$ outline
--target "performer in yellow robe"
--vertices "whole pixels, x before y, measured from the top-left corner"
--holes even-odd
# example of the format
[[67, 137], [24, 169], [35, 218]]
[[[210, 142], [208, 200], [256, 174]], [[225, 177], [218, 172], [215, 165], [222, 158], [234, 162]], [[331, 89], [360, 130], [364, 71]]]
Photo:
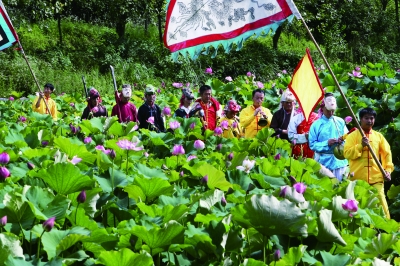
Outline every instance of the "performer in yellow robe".
[[[264, 100], [265, 92], [260, 89], [255, 89], [252, 94], [253, 100], [253, 104], [243, 109], [240, 114], [240, 123], [242, 128], [244, 128], [245, 138], [251, 138], [256, 136], [259, 131], [266, 127], [268, 127], [271, 123], [272, 118], [272, 114], [269, 109], [261, 106]], [[258, 121], [262, 118], [267, 119], [267, 126], [259, 126]]]
[[222, 118], [221, 118], [219, 122], [219, 126], [223, 129], [223, 134], [221, 135], [225, 138], [240, 138], [241, 136], [241, 132], [240, 128], [239, 119], [240, 118], [235, 115], [240, 111], [241, 107], [241, 106], [237, 104], [235, 100], [229, 100], [225, 106], [224, 110], [224, 114]]
[[[390, 180], [390, 173], [394, 170], [394, 166], [392, 162], [392, 156], [390, 146], [382, 134], [373, 130], [372, 128], [374, 124], [376, 116], [376, 112], [371, 108], [365, 108], [360, 111], [359, 115], [361, 123], [361, 127], [364, 132], [366, 137], [362, 138], [361, 133], [357, 130], [348, 135], [344, 147], [344, 156], [349, 160], [350, 172], [355, 174], [352, 180], [363, 180], [375, 187], [378, 191], [378, 197], [385, 213], [385, 216], [390, 220], [390, 214], [384, 192], [384, 180]], [[368, 141], [374, 152], [380, 160], [383, 167], [386, 173], [384, 176], [370, 153], [369, 149], [367, 146]]]
[[44, 114], [48, 114], [48, 110], [45, 103], [42, 101], [46, 101], [48, 108], [49, 106], [50, 114], [55, 122], [57, 119], [57, 108], [56, 104], [54, 100], [50, 98], [50, 94], [54, 91], [54, 87], [51, 83], [46, 83], [44, 87], [43, 93], [40, 92], [38, 96], [34, 99], [32, 106], [32, 110], [39, 113]]

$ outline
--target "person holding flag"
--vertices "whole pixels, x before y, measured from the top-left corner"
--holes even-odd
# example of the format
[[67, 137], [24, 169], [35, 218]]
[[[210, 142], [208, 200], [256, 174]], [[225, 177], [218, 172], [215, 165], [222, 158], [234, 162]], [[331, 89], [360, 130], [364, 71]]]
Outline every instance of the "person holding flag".
[[34, 100], [32, 106], [32, 110], [39, 113], [44, 114], [49, 114], [49, 112], [55, 122], [57, 119], [57, 106], [55, 102], [50, 96], [51, 94], [55, 89], [53, 85], [49, 83], [44, 84], [44, 88], [43, 92], [39, 92], [37, 97]]
[[348, 131], [348, 130], [343, 119], [333, 115], [337, 107], [336, 100], [332, 93], [326, 93], [320, 109], [322, 112], [321, 118], [314, 122], [311, 126], [308, 138], [310, 148], [315, 152], [314, 159], [332, 172], [339, 181], [341, 181], [347, 169], [348, 162], [346, 159], [342, 160], [339, 159], [334, 156], [334, 150], [335, 146], [340, 145], [344, 141], [343, 137]]
[[[378, 197], [383, 208], [386, 218], [390, 219], [390, 214], [384, 192], [384, 181], [390, 181], [391, 179], [390, 175], [394, 168], [392, 161], [392, 156], [389, 144], [382, 134], [372, 129], [377, 115], [375, 111], [371, 108], [364, 108], [359, 112], [359, 116], [362, 130], [364, 131], [365, 137], [363, 137], [358, 130], [357, 130], [347, 136], [344, 148], [344, 157], [348, 159], [349, 161], [350, 172], [355, 173], [351, 180], [364, 180], [378, 190]], [[380, 155], [380, 160], [385, 171], [385, 175], [382, 174], [376, 162], [372, 159], [369, 148], [366, 146], [369, 142], [374, 153]]]

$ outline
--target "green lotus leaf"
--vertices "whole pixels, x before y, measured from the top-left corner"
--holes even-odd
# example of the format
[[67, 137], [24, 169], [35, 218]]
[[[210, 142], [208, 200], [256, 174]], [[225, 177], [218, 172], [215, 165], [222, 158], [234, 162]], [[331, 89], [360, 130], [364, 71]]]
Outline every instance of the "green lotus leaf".
[[388, 198], [391, 199], [395, 199], [400, 193], [400, 184], [399, 186], [395, 186], [392, 184], [388, 192], [387, 193]]
[[37, 177], [41, 177], [48, 185], [58, 193], [63, 195], [67, 195], [71, 193], [84, 190], [85, 188], [89, 188], [93, 186], [94, 182], [89, 176], [83, 175], [77, 167], [70, 163], [60, 163], [52, 165], [47, 169], [41, 169], [36, 175]]
[[210, 189], [214, 189], [217, 188], [223, 191], [227, 191], [232, 185], [225, 178], [225, 173], [220, 170], [216, 169], [213, 165], [207, 164], [203, 164], [197, 168], [197, 172], [203, 177], [203, 176], [208, 175], [208, 180], [207, 185]]
[[307, 231], [306, 216], [296, 204], [286, 199], [280, 201], [275, 197], [271, 195], [270, 196], [262, 195], [253, 195], [250, 200], [244, 204], [241, 204], [232, 208], [231, 211], [234, 220], [246, 228], [254, 227], [257, 230], [264, 235], [269, 236], [277, 234], [292, 235], [301, 235], [305, 238], [308, 234]]
[[114, 188], [119, 187], [124, 187], [130, 182], [127, 178], [126, 174], [119, 170], [110, 168], [109, 169], [107, 173], [103, 173], [99, 176], [95, 175], [94, 176], [97, 181], [104, 192], [109, 192], [110, 194], [113, 190], [113, 186]]
[[[128, 193], [129, 197], [135, 199], [136, 202], [140, 202], [140, 197], [142, 201], [146, 200], [147, 201], [152, 201], [157, 197], [161, 195], [170, 195], [174, 192], [174, 187], [168, 181], [161, 178], [154, 178], [150, 179], [138, 177], [136, 177], [133, 185], [128, 185], [123, 189]], [[143, 195], [145, 196], [143, 199]]]
[[245, 259], [243, 265], [244, 266], [265, 266], [266, 264], [264, 262], [251, 258], [249, 259]]
[[335, 226], [332, 222], [332, 212], [331, 210], [323, 209], [325, 210], [321, 210], [318, 219], [318, 231], [317, 239], [322, 242], [334, 242], [344, 246], [348, 245], [347, 244], [341, 236]]
[[168, 180], [168, 178], [162, 170], [158, 169], [154, 169], [150, 168], [143, 164], [138, 163], [135, 167], [135, 168], [141, 176], [142, 175], [147, 178], [156, 178], [154, 177], [160, 178], [164, 180]]
[[81, 131], [87, 135], [95, 134], [99, 133], [103, 131], [104, 125], [102, 119], [98, 117], [95, 117], [89, 120], [82, 120], [81, 125], [80, 123]]
[[291, 247], [282, 258], [278, 261], [276, 263], [277, 266], [294, 265], [295, 265], [299, 264], [304, 255], [305, 252], [307, 248], [307, 246], [303, 245], [298, 246], [300, 247]]
[[70, 230], [62, 231], [55, 228], [49, 232], [43, 233], [41, 240], [43, 244], [43, 248], [47, 253], [48, 258], [51, 259], [70, 247], [77, 243], [77, 242], [87, 238], [90, 233], [90, 231], [81, 227], [75, 227]]
[[175, 221], [171, 220], [162, 228], [155, 226], [150, 230], [143, 226], [136, 226], [132, 228], [131, 233], [136, 236], [142, 239], [144, 243], [146, 243], [152, 250], [152, 256], [160, 252], [167, 250], [169, 245], [174, 244], [183, 244], [183, 237], [184, 227], [180, 224]]
[[3, 263], [6, 261], [9, 256], [14, 257], [24, 258], [24, 253], [22, 248], [18, 237], [10, 233], [0, 233], [0, 264], [4, 265]]
[[204, 208], [208, 210], [212, 210], [211, 209], [216, 203], [220, 202], [222, 197], [224, 196], [224, 192], [220, 190], [216, 189], [217, 190], [210, 190], [203, 194], [203, 195], [199, 202], [199, 206]]
[[137, 205], [141, 211], [152, 217], [160, 216], [163, 217], [163, 222], [165, 223], [171, 220], [179, 220], [188, 212], [189, 208], [185, 205], [182, 204], [177, 206], [167, 205], [162, 206], [162, 208], [154, 204], [150, 206], [147, 205], [142, 202], [138, 203], [137, 204]]
[[376, 228], [381, 229], [387, 232], [387, 233], [398, 232], [400, 225], [399, 227], [399, 223], [392, 219], [391, 220], [387, 220], [387, 219], [383, 217], [383, 213], [382, 215], [378, 215], [367, 210], [367, 212], [371, 218], [373, 222], [373, 224]]
[[213, 213], [212, 214], [208, 214], [204, 215], [200, 213], [197, 213], [195, 218], [194, 220], [195, 222], [199, 222], [205, 224], [207, 226], [213, 221], [220, 222], [218, 221], [222, 221], [223, 217], [219, 216], [215, 216], [217, 215]]
[[118, 251], [105, 251], [101, 253], [98, 259], [98, 263], [107, 266], [133, 266], [131, 265], [149, 266], [154, 265], [153, 259], [150, 255], [145, 253], [139, 254], [135, 253], [129, 249], [125, 248]]
[[341, 236], [343, 239], [347, 244], [346, 246], [337, 245], [337, 247], [335, 253], [335, 254], [346, 253], [350, 254], [351, 253], [355, 252], [355, 244], [358, 240], [360, 238], [354, 235], [349, 232], [349, 234], [342, 234]]
[[328, 265], [343, 266], [347, 265], [347, 264], [351, 258], [351, 256], [347, 254], [343, 254], [333, 255], [331, 253], [324, 251], [320, 251], [321, 256], [323, 261], [323, 265]]
[[[376, 237], [372, 239], [371, 243], [368, 244], [365, 249], [364, 253], [360, 254], [361, 259], [362, 258], [368, 258], [379, 257], [387, 253], [388, 249], [391, 249], [393, 244], [397, 243], [398, 242], [398, 238], [396, 234], [391, 234], [381, 233]], [[392, 252], [390, 250], [390, 252], [388, 254]]]
[[189, 223], [185, 232], [185, 236], [184, 243], [191, 246], [185, 249], [188, 253], [197, 258], [207, 257], [209, 253], [210, 254], [215, 254], [217, 248], [213, 243], [212, 239], [208, 233], [206, 232], [204, 228], [197, 228]]
[[86, 163], [91, 164], [96, 160], [96, 155], [91, 153], [92, 152], [87, 151], [86, 146], [77, 143], [73, 143], [72, 139], [63, 137], [59, 137], [54, 139], [54, 144], [58, 147], [59, 147], [61, 151], [66, 153], [67, 154], [69, 159], [71, 159], [75, 156], [82, 159], [82, 161]]
[[32, 221], [36, 218], [25, 196], [21, 194], [22, 192], [19, 188], [9, 192], [4, 195], [3, 203], [5, 208], [0, 210], [0, 217], [7, 216], [8, 223], [14, 223], [21, 224], [24, 229], [32, 225]]
[[50, 157], [52, 157], [56, 151], [57, 150], [52, 150], [48, 148], [44, 148], [42, 149], [27, 149], [23, 151], [23, 155], [29, 159], [31, 159], [37, 157], [39, 158], [43, 156]]

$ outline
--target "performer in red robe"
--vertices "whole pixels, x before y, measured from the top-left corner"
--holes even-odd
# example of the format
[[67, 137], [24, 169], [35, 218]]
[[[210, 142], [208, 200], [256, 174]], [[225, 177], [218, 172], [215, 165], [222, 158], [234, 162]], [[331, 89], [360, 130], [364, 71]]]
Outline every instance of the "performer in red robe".
[[308, 121], [306, 121], [302, 112], [300, 112], [291, 119], [288, 128], [288, 136], [290, 140], [294, 144], [292, 151], [294, 158], [302, 157], [307, 158], [314, 158], [314, 152], [309, 148], [308, 139], [308, 133], [313, 122], [319, 118], [318, 114], [312, 112]]

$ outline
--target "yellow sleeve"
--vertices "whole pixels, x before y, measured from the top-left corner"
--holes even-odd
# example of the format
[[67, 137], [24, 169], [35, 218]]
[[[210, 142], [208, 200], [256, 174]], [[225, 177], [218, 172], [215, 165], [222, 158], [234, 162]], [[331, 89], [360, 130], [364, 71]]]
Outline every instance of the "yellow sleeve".
[[387, 171], [387, 172], [392, 173], [394, 169], [394, 166], [392, 160], [392, 156], [389, 143], [387, 141], [384, 137], [384, 136], [380, 134], [380, 138], [381, 138], [380, 142], [380, 146], [379, 148], [380, 152], [380, 156], [383, 168]]
[[33, 101], [32, 106], [32, 110], [36, 112], [39, 112], [40, 108], [40, 105], [39, 108], [36, 108], [36, 104], [39, 98], [39, 96], [37, 96]]
[[344, 146], [344, 157], [347, 159], [356, 159], [361, 157], [362, 153], [363, 147], [361, 143], [361, 137], [358, 129], [347, 136]]
[[244, 128], [248, 127], [255, 118], [254, 113], [250, 108], [245, 108], [240, 114], [240, 123], [243, 128]]
[[53, 118], [54, 121], [56, 121], [58, 117], [57, 111], [57, 107], [55, 102], [54, 100], [52, 106], [51, 110], [51, 114]]

